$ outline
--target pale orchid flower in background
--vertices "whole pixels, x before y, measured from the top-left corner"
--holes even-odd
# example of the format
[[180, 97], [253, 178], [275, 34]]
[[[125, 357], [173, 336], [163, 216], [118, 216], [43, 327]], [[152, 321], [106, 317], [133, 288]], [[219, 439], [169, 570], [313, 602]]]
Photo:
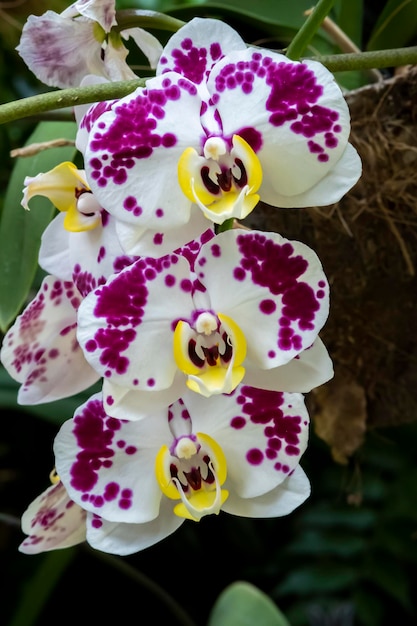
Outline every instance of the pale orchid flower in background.
[[104, 378], [104, 402], [107, 413], [125, 419], [137, 419], [140, 414], [134, 406], [140, 406], [146, 412], [153, 406], [170, 403], [182, 396], [187, 387], [204, 396], [232, 392], [240, 382], [263, 388], [305, 392], [333, 377], [331, 362], [323, 345], [316, 340], [328, 314], [328, 284], [319, 260], [312, 250], [300, 242], [290, 242], [277, 234], [233, 229], [214, 236], [210, 231], [198, 241], [192, 242], [177, 252], [157, 259], [141, 257], [87, 296], [79, 307], [77, 337], [91, 366]]
[[307, 446], [309, 418], [302, 395], [266, 391], [242, 385], [231, 394], [207, 398], [188, 392], [171, 406], [150, 412], [145, 419], [128, 422], [109, 417], [104, 410], [100, 394], [96, 394], [76, 410], [74, 418], [64, 423], [55, 440], [54, 449], [57, 471], [71, 499], [88, 512], [87, 541], [95, 548], [117, 554], [130, 554], [149, 546], [175, 531], [185, 519], [198, 521], [204, 516], [224, 512], [245, 517], [274, 517], [286, 515], [303, 503], [310, 493], [310, 483], [298, 463]]
[[148, 59], [151, 68], [155, 68], [162, 50], [161, 44], [154, 36], [140, 28], [127, 29], [119, 33], [112, 29], [117, 25], [115, 6], [115, 0], [78, 0], [60, 14], [50, 10], [39, 16], [30, 15], [25, 23], [17, 50], [29, 68], [38, 79], [47, 85], [62, 88], [78, 86], [86, 75], [101, 76], [112, 81], [126, 80], [138, 78], [126, 62], [128, 51], [122, 40], [132, 38]]
[[260, 200], [277, 207], [301, 207], [332, 204], [341, 198], [357, 181], [361, 172], [360, 157], [349, 142], [350, 126], [349, 111], [342, 92], [331, 73], [316, 61], [293, 62], [283, 55], [262, 49], [248, 47], [232, 28], [218, 20], [194, 18], [171, 37], [163, 51], [154, 77], [148, 80], [146, 86], [119, 100], [92, 106], [81, 121], [77, 144], [85, 157], [86, 174], [92, 189], [103, 206], [121, 220], [149, 228], [167, 229], [187, 222], [197, 206], [212, 222], [220, 223], [230, 218], [244, 219]]
[[55, 276], [46, 276], [43, 281], [37, 294], [15, 321], [4, 337], [0, 354], [1, 362], [12, 378], [21, 384], [19, 390], [17, 399], [19, 404], [28, 405], [50, 402], [73, 395], [88, 388], [99, 380], [99, 376], [86, 360], [76, 337], [77, 313], [82, 297], [72, 281], [63, 281]]
[[70, 499], [65, 488], [56, 474], [52, 473], [51, 480], [53, 484], [49, 487], [32, 502], [22, 516], [21, 522], [22, 530], [27, 536], [19, 547], [19, 551], [26, 554], [36, 554], [52, 550], [67, 548], [86, 541], [86, 511]]

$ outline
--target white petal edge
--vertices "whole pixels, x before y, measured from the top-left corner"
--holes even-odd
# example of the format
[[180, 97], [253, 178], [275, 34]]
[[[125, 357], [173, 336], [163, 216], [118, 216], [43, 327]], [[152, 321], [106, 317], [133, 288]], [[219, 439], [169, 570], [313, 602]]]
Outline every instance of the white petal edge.
[[268, 518], [285, 516], [291, 513], [304, 502], [309, 497], [311, 492], [310, 481], [301, 467], [297, 466], [293, 473], [282, 483], [274, 489], [264, 495], [253, 498], [243, 499], [231, 493], [222, 508], [225, 512], [242, 517], [261, 518]]

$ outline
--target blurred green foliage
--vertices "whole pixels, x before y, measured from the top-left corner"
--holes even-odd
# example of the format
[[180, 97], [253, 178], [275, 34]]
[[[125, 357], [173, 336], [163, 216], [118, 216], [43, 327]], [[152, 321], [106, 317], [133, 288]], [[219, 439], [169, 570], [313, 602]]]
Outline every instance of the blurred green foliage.
[[[0, 403], [3, 419], [0, 447], [0, 487], [1, 499], [0, 552], [7, 578], [3, 591], [0, 622], [6, 626], [45, 626], [62, 619], [100, 622], [143, 623], [143, 616], [151, 613], [153, 623], [187, 624], [155, 586], [174, 599], [198, 626], [245, 626], [235, 617], [255, 611], [254, 626], [281, 626], [287, 619], [291, 626], [411, 626], [417, 623], [413, 584], [417, 576], [417, 423], [368, 434], [364, 445], [346, 466], [335, 465], [325, 444], [313, 434], [302, 464], [312, 483], [312, 497], [288, 518], [272, 520], [246, 520], [221, 514], [218, 518], [205, 518], [199, 524], [185, 523], [176, 534], [144, 552], [124, 559], [126, 571], [119, 571], [117, 561], [83, 547], [29, 558], [16, 551], [22, 537], [17, 521], [29, 502], [47, 486], [47, 477], [53, 463], [52, 440], [59, 427], [90, 392], [49, 405], [22, 408], [16, 405], [17, 384], [0, 368]], [[36, 118], [0, 126], [0, 210], [3, 232], [0, 302], [8, 314], [2, 318], [3, 331], [38, 286], [42, 277], [34, 265], [35, 249], [28, 263], [20, 246], [16, 253], [4, 243], [22, 234], [21, 191], [24, 177], [47, 165], [41, 159], [32, 167], [14, 163], [9, 151], [35, 139], [50, 137]], [[197, 15], [221, 18], [239, 31], [246, 41], [283, 50], [305, 20], [304, 11], [311, 8], [311, 0], [230, 0], [226, 2], [158, 0], [118, 0], [117, 7], [159, 10], [185, 21]], [[417, 44], [417, 3], [413, 0], [336, 0], [330, 17], [361, 50], [375, 50]], [[61, 0], [40, 1], [0, 4], [0, 102], [7, 102], [47, 90], [29, 72], [14, 49], [19, 40], [21, 27], [30, 13], [40, 14], [49, 8], [60, 12], [70, 4]], [[341, 49], [328, 33], [320, 30], [308, 50], [308, 55], [339, 53]], [[347, 90], [367, 83], [370, 74], [348, 72], [336, 77]], [[14, 264], [17, 272], [26, 275], [24, 286], [8, 281], [4, 264]], [[53, 212], [46, 206], [44, 217], [33, 216], [46, 224]], [[284, 612], [274, 611], [268, 599], [261, 609], [263, 593]], [[248, 581], [254, 588], [232, 586], [236, 581]], [[134, 572], [143, 575], [142, 585], [138, 585]], [[63, 161], [72, 156], [59, 151]], [[162, 42], [168, 33], [159, 33]]]

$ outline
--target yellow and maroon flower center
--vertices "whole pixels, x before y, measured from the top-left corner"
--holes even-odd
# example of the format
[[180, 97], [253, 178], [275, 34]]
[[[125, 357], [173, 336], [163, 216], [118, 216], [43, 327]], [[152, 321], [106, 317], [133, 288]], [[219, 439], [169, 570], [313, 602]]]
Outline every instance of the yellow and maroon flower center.
[[232, 217], [243, 219], [250, 213], [259, 201], [259, 197], [257, 193], [262, 181], [262, 167], [256, 154], [246, 141], [238, 135], [233, 135], [231, 150], [224, 139], [220, 137], [211, 137], [206, 140], [202, 156], [192, 147], [187, 148], [180, 157], [178, 165], [178, 178], [180, 186], [183, 192], [190, 200], [198, 205], [209, 220], [220, 224]]
[[206, 397], [216, 394], [225, 393], [231, 393], [241, 381], [245, 373], [245, 369], [241, 365], [246, 356], [246, 341], [243, 333], [237, 324], [230, 318], [220, 313], [216, 315], [208, 310], [199, 313], [193, 325], [181, 320], [177, 323], [174, 333], [173, 347], [175, 360], [178, 367], [187, 377], [187, 386], [192, 390]]
[[178, 437], [169, 449], [167, 445], [162, 446], [157, 455], [155, 462], [155, 475], [161, 490], [169, 499], [182, 501], [174, 507], [174, 513], [180, 517], [198, 521], [204, 516], [210, 514], [218, 514], [222, 505], [228, 496], [228, 492], [221, 488], [226, 479], [227, 473], [226, 459], [222, 450], [218, 443], [205, 433], [197, 433]]

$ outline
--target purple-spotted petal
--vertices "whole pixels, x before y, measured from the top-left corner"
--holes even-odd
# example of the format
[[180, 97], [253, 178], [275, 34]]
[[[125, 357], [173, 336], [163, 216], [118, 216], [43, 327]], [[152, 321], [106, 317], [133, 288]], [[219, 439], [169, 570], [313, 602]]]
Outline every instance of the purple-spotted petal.
[[23, 28], [21, 39], [17, 50], [29, 68], [39, 80], [47, 85], [63, 88], [79, 85], [84, 77], [89, 74], [104, 74], [101, 53], [102, 42], [96, 39], [93, 22], [81, 18], [76, 21], [63, 17], [52, 11], [48, 10], [41, 16], [30, 15]]
[[[90, 120], [87, 125], [90, 129], [90, 136], [85, 152], [85, 166], [88, 182], [98, 200], [106, 210], [120, 220], [135, 224], [140, 228], [149, 228], [158, 232], [185, 224], [190, 218], [191, 201], [184, 196], [177, 179], [177, 162], [184, 149], [190, 146], [199, 146], [203, 133], [200, 122], [201, 101], [193, 84], [177, 74], [171, 73], [148, 80], [146, 88], [141, 88], [109, 107], [104, 107], [104, 113], [96, 115], [97, 108], [89, 111]], [[184, 124], [184, 112], [188, 122]], [[85, 126], [87, 122], [81, 122], [81, 126]]]
[[19, 545], [19, 551], [28, 554], [36, 554], [52, 550], [66, 548], [84, 542], [86, 538], [86, 512], [80, 507], [71, 501], [62, 483], [52, 485], [32, 502], [24, 513], [21, 520], [23, 532], [29, 536]]
[[52, 275], [44, 279], [37, 295], [26, 308], [6, 334], [1, 351], [1, 362], [12, 377], [21, 384], [18, 394], [18, 403], [26, 405], [44, 403], [71, 396], [87, 388], [96, 382], [99, 376], [87, 362], [76, 339], [77, 309], [81, 300], [81, 296], [72, 282], [62, 281]]
[[196, 240], [209, 229], [214, 235], [214, 225], [203, 214], [199, 209], [192, 207], [189, 222], [179, 227], [166, 230], [151, 230], [147, 228], [139, 228], [135, 225], [127, 222], [117, 221], [116, 226], [117, 235], [124, 250], [130, 255], [158, 257], [169, 253], [181, 247], [188, 242]]
[[39, 263], [42, 268], [64, 280], [72, 280], [83, 297], [91, 291], [105, 282], [110, 275], [117, 273], [135, 261], [135, 257], [125, 254], [121, 247], [116, 230], [115, 219], [103, 211], [101, 224], [92, 230], [80, 232], [69, 232], [64, 229], [63, 222], [65, 216], [61, 214], [57, 215], [48, 226], [42, 235], [39, 256]]
[[184, 76], [196, 84], [204, 83], [212, 67], [226, 54], [235, 50], [244, 50], [247, 46], [236, 31], [226, 24], [218, 20], [210, 19], [194, 18], [172, 36], [165, 47], [157, 68], [157, 75], [170, 71], [174, 71]]
[[162, 499], [159, 514], [156, 519], [141, 524], [117, 523], [107, 521], [91, 513], [87, 514], [87, 541], [94, 548], [104, 552], [123, 556], [132, 554], [147, 548], [164, 539], [174, 532], [180, 527], [184, 520], [174, 514], [172, 500]]
[[172, 384], [168, 389], [159, 391], [137, 391], [129, 388], [116, 385], [104, 379], [103, 384], [103, 403], [107, 414], [118, 419], [129, 420], [138, 420], [142, 419], [152, 412], [165, 408], [175, 401], [184, 394], [187, 389], [186, 384], [186, 378], [184, 373], [177, 371]]
[[88, 360], [98, 373], [117, 385], [140, 391], [168, 389], [173, 383], [176, 369], [172, 345], [174, 325], [178, 319], [190, 316], [193, 307], [190, 292], [189, 267], [186, 260], [173, 254], [159, 259], [141, 258], [132, 265], [110, 279], [106, 284], [88, 295], [81, 304], [78, 317], [78, 338]]
[[264, 494], [283, 482], [296, 467], [307, 445], [309, 420], [303, 396], [297, 393], [290, 394], [253, 388], [242, 384], [232, 394], [215, 396], [203, 399], [197, 394], [188, 393], [184, 398], [185, 404], [191, 416], [194, 432], [204, 432], [213, 437], [221, 447], [227, 459], [227, 478], [225, 488], [243, 498], [251, 498]]
[[159, 449], [170, 437], [166, 409], [161, 412], [148, 415], [146, 420], [124, 422], [108, 416], [104, 410], [101, 399], [101, 394], [96, 394], [76, 410], [74, 417], [63, 424], [54, 442], [54, 449], [57, 471], [71, 498], [87, 510], [113, 522], [141, 523], [150, 521], [158, 517], [160, 502], [162, 495], [155, 477], [154, 469], [155, 457]]
[[195, 266], [204, 274], [200, 278], [210, 295], [211, 306], [215, 311], [231, 317], [244, 333], [247, 344], [247, 363], [262, 369], [269, 369], [282, 365], [307, 348], [314, 342], [328, 315], [328, 284], [318, 257], [310, 248], [299, 242], [286, 240], [276, 233], [266, 233], [233, 229], [220, 234], [202, 246]]
[[311, 347], [307, 348], [287, 363], [279, 367], [268, 370], [263, 370], [247, 365], [244, 382], [248, 385], [264, 389], [277, 390], [288, 392], [292, 392], [307, 393], [313, 389], [327, 382], [332, 378], [334, 374], [332, 361], [322, 341], [318, 337]]
[[[241, 135], [254, 149], [261, 163], [263, 174], [263, 181], [259, 192], [263, 201], [275, 206], [292, 207], [303, 206], [303, 196], [331, 172], [346, 151], [350, 130], [350, 119], [348, 107], [342, 93], [333, 76], [324, 66], [314, 61], [294, 62], [280, 54], [251, 48], [225, 56], [212, 70], [208, 83], [208, 88], [221, 118], [224, 135], [230, 137], [234, 134]], [[358, 181], [361, 170], [359, 159], [350, 162], [345, 174], [347, 184], [338, 190], [339, 198]], [[326, 186], [320, 194], [316, 194], [317, 204], [326, 205], [336, 201], [332, 196], [326, 196]], [[333, 186], [333, 194], [337, 191]]]
[[61, 17], [72, 18], [81, 15], [99, 24], [105, 32], [109, 32], [111, 28], [117, 24], [116, 17], [115, 0], [77, 0], [61, 13]]
[[225, 512], [238, 516], [254, 518], [265, 518], [278, 517], [290, 514], [295, 509], [302, 504], [309, 497], [311, 490], [309, 480], [300, 466], [297, 466], [291, 474], [279, 485], [265, 494], [254, 498], [241, 498], [235, 493], [230, 493], [229, 497], [222, 507]]

